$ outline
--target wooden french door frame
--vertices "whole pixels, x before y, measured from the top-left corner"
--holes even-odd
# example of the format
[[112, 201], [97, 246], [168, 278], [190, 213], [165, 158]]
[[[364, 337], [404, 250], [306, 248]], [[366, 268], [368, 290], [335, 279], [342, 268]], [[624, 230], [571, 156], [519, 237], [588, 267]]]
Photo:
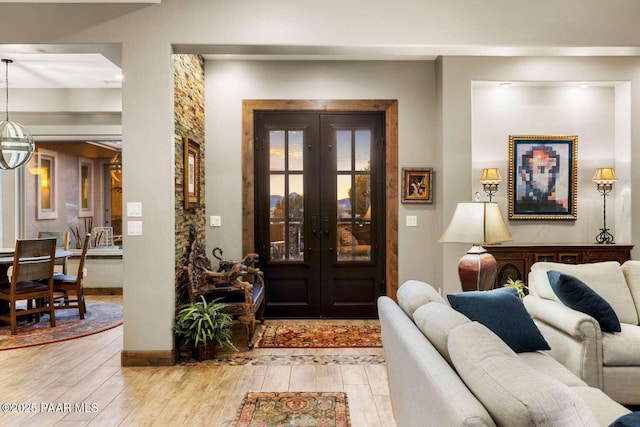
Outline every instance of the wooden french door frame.
[[242, 196], [243, 210], [243, 253], [255, 252], [255, 236], [254, 217], [255, 213], [254, 192], [254, 158], [255, 154], [254, 115], [256, 111], [304, 111], [327, 112], [385, 112], [385, 196], [386, 204], [385, 223], [386, 245], [385, 273], [386, 281], [386, 294], [395, 300], [398, 287], [398, 128], [398, 100], [243, 100], [242, 121], [242, 166], [243, 192]]

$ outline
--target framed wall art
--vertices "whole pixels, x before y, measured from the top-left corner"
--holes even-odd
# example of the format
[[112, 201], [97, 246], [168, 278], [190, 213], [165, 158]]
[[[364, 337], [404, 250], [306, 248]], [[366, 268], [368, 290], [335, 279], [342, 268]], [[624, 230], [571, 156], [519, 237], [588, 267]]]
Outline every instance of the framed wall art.
[[200, 149], [198, 143], [186, 137], [183, 138], [184, 156], [184, 179], [183, 183], [184, 191], [184, 209], [193, 209], [199, 206], [200, 189], [199, 178], [200, 156]]
[[575, 220], [577, 216], [577, 152], [578, 136], [509, 136], [509, 219], [556, 220]]
[[42, 149], [37, 150], [37, 166], [36, 170], [37, 182], [37, 214], [36, 218], [39, 220], [48, 219], [55, 219], [58, 217], [57, 212], [57, 153], [55, 152]]
[[433, 203], [433, 182], [434, 174], [432, 168], [402, 168], [402, 203]]
[[94, 163], [92, 159], [84, 158], [80, 157], [78, 161], [79, 168], [78, 171], [79, 180], [78, 184], [79, 212], [78, 217], [89, 217], [93, 216], [93, 198], [94, 188], [93, 177]]

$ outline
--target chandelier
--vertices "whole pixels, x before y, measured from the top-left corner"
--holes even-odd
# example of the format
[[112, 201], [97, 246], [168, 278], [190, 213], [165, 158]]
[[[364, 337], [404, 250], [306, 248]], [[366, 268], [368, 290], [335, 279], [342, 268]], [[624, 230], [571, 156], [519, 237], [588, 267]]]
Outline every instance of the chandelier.
[[0, 169], [9, 170], [17, 168], [27, 163], [33, 155], [35, 145], [32, 137], [25, 127], [18, 123], [9, 121], [9, 91], [8, 72], [9, 64], [13, 62], [11, 59], [2, 59], [6, 66], [6, 116], [5, 120], [0, 122]]

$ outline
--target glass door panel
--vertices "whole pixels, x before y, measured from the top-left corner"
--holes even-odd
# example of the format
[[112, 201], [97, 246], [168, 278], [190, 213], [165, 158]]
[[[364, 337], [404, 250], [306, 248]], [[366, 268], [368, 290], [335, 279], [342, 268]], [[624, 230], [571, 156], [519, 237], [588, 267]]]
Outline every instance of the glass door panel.
[[269, 159], [270, 219], [269, 229], [270, 257], [271, 261], [277, 262], [304, 261], [304, 174], [303, 166], [304, 158], [303, 146], [304, 130], [271, 130], [268, 135]]
[[335, 136], [338, 147], [336, 154], [337, 173], [336, 177], [337, 195], [336, 213], [337, 227], [337, 262], [354, 261], [371, 261], [371, 199], [370, 176], [372, 134], [370, 130], [336, 130]]

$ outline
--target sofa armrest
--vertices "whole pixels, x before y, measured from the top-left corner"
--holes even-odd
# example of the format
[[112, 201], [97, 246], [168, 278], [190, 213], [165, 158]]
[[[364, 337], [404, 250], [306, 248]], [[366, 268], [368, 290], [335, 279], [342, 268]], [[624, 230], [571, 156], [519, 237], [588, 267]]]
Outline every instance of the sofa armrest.
[[542, 298], [532, 295], [527, 295], [523, 301], [526, 309], [532, 317], [551, 325], [570, 336], [577, 339], [582, 339], [597, 335], [601, 335], [600, 327], [597, 321], [592, 317], [584, 313], [574, 310], [559, 302]]
[[527, 295], [523, 301], [526, 309], [534, 319], [544, 337], [551, 347], [549, 354], [578, 376], [589, 385], [593, 387], [602, 388], [603, 384], [602, 334], [598, 323], [595, 319], [588, 315], [572, 309], [557, 301], [545, 299], [532, 295]]

